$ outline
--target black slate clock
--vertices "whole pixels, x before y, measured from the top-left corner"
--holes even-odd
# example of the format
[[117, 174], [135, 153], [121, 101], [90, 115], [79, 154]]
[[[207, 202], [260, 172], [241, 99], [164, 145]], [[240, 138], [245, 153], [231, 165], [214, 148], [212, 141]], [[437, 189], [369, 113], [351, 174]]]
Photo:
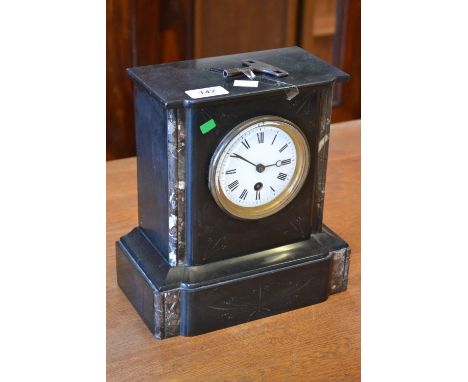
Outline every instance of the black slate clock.
[[138, 226], [116, 243], [118, 283], [153, 334], [160, 339], [178, 335], [191, 336], [264, 317], [326, 300], [329, 294], [346, 290], [350, 250], [347, 243], [322, 224], [333, 84], [348, 78], [346, 74], [298, 47], [287, 48], [134, 68], [127, 70], [134, 82], [138, 183]]

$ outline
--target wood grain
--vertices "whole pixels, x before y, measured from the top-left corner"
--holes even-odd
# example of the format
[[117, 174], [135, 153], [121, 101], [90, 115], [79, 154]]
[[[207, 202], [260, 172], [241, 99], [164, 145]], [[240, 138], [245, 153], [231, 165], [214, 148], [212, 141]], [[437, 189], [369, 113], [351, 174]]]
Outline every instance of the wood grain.
[[127, 76], [125, 68], [187, 59], [192, 57], [193, 0], [107, 0], [107, 41], [106, 50], [107, 70], [106, 75], [107, 97], [107, 158], [112, 159], [131, 156], [136, 154], [135, 143], [134, 116], [132, 82]]
[[327, 302], [195, 337], [176, 337], [161, 341], [154, 339], [116, 283], [114, 242], [137, 224], [136, 167], [135, 157], [107, 162], [107, 376], [109, 381], [335, 381], [358, 381], [360, 377], [360, 120], [332, 125], [331, 133], [324, 220], [329, 226], [349, 243], [352, 249], [348, 291], [330, 297]]
[[302, 19], [301, 47], [316, 55], [326, 61], [333, 64], [333, 51], [334, 37], [336, 25], [336, 0], [303, 0]]
[[297, 0], [258, 0], [254, 1], [248, 0], [223, 1], [215, 0], [195, 0], [194, 15], [194, 58], [206, 57], [277, 48], [296, 44], [296, 38]]
[[353, 119], [357, 119], [361, 117], [361, 0], [339, 0], [344, 8], [343, 18], [341, 28], [343, 28], [343, 33], [341, 45], [342, 51], [338, 53], [343, 57], [341, 59], [342, 63], [337, 63], [337, 65], [351, 76], [350, 81], [341, 84], [341, 92], [339, 104], [333, 107], [332, 122], [339, 122]]
[[129, 156], [135, 154], [135, 136], [133, 126], [133, 103], [132, 84], [125, 72], [125, 68], [132, 67], [134, 63], [132, 48], [133, 33], [132, 20], [134, 9], [130, 0], [107, 0], [106, 49], [106, 60], [107, 64], [106, 79], [106, 129], [107, 159], [112, 159]]

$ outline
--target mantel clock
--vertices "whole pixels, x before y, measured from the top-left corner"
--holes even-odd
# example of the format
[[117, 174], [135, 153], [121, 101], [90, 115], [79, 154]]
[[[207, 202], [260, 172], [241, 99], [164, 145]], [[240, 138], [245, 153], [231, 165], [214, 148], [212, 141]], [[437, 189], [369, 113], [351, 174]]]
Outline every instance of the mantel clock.
[[160, 339], [178, 335], [191, 336], [325, 301], [329, 294], [345, 290], [347, 285], [350, 250], [345, 242], [322, 223], [333, 84], [348, 78], [346, 74], [298, 47], [286, 48], [133, 68], [127, 71], [134, 82], [138, 189], [138, 226], [116, 243], [118, 283], [153, 334]]

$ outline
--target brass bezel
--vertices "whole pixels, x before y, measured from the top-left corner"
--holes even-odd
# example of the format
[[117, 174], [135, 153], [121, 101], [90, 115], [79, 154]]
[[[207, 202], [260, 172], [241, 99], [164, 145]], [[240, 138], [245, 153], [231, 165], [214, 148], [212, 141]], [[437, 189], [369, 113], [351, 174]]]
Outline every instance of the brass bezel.
[[[307, 176], [310, 165], [310, 152], [306, 137], [296, 125], [286, 119], [272, 115], [266, 115], [247, 120], [234, 127], [222, 140], [215, 151], [210, 162], [209, 177], [209, 188], [216, 202], [220, 208], [230, 215], [236, 218], [248, 220], [252, 220], [264, 218], [272, 215], [279, 211], [291, 202], [300, 190]], [[254, 125], [262, 124], [262, 126], [268, 126], [270, 122], [272, 127], [273, 126], [282, 130], [288, 134], [295, 145], [296, 153], [296, 167], [287, 187], [273, 200], [261, 206], [249, 207], [238, 206], [229, 200], [221, 187], [219, 173], [219, 161], [225, 149], [238, 134]]]

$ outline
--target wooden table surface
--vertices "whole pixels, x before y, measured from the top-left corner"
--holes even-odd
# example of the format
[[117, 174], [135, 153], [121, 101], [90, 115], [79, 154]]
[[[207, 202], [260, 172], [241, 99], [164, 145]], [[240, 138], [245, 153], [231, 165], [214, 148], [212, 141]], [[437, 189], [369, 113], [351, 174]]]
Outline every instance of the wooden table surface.
[[162, 341], [154, 339], [117, 284], [116, 279], [114, 242], [137, 225], [136, 164], [135, 157], [107, 162], [107, 381], [328, 381], [360, 381], [360, 121], [351, 121], [333, 125], [331, 131], [326, 191], [324, 222], [349, 243], [352, 248], [348, 291], [330, 296], [326, 302], [229, 328], [194, 337], [174, 337]]

